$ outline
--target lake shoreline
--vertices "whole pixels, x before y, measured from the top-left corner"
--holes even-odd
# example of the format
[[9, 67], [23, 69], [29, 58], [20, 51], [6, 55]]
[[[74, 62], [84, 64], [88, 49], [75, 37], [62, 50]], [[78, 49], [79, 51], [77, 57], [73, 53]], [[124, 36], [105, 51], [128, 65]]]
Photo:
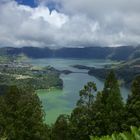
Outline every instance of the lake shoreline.
[[[111, 61], [91, 60], [80, 60], [60, 59], [42, 59], [36, 60], [38, 59], [34, 60], [30, 60], [30, 62], [32, 65], [45, 67], [45, 66], [49, 66], [53, 67], [57, 70], [59, 71], [63, 71], [68, 72], [68, 74], [63, 72], [59, 73], [59, 78], [63, 80], [63, 90], [55, 89], [47, 91], [48, 90], [41, 90], [37, 93], [42, 103], [44, 111], [45, 109], [46, 118], [45, 116], [46, 123], [50, 125], [55, 122], [57, 117], [61, 114], [70, 114], [73, 109], [74, 108], [75, 108], [77, 100], [79, 99], [79, 92], [87, 82], [91, 81], [96, 83], [98, 91], [102, 91], [102, 90], [104, 86], [104, 80], [102, 80], [94, 76], [92, 76], [88, 74], [88, 70], [73, 68], [72, 66], [77, 64], [84, 65], [90, 67], [95, 66], [99, 68], [103, 67], [104, 65], [113, 64], [111, 63], [115, 64]], [[121, 92], [124, 100], [125, 99], [126, 99], [128, 95], [128, 89], [124, 87], [121, 87]]]

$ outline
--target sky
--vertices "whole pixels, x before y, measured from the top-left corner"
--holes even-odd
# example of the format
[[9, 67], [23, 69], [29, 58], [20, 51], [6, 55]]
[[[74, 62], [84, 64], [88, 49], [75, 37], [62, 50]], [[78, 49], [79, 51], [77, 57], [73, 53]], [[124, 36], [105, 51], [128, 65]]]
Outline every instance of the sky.
[[114, 47], [124, 45], [140, 45], [140, 0], [0, 0], [0, 47], [9, 46], [20, 47], [24, 46], [47, 47], [55, 48], [64, 47], [68, 47], [107, 46], [112, 46]]

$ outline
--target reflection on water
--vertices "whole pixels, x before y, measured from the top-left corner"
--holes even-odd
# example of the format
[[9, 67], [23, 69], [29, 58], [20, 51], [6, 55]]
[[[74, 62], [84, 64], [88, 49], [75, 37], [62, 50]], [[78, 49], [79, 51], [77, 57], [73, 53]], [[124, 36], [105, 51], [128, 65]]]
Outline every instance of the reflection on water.
[[[86, 83], [90, 81], [94, 81], [97, 85], [98, 90], [102, 90], [103, 88], [103, 81], [100, 80], [93, 76], [89, 76], [88, 74], [80, 73], [71, 73], [73, 74], [66, 75], [62, 74], [61, 77], [61, 78], [63, 81], [64, 85], [63, 90], [51, 90], [53, 91], [40, 90], [37, 92], [39, 97], [41, 100], [43, 104], [43, 107], [45, 111], [46, 115], [46, 121], [48, 124], [53, 123], [54, 123], [57, 117], [61, 114], [70, 114], [72, 110], [76, 104], [76, 102], [79, 98], [79, 91]], [[99, 67], [102, 67], [107, 64], [111, 64], [115, 62], [113, 62], [108, 60], [107, 61], [99, 60], [90, 60], [66, 59], [36, 59], [34, 60], [30, 60], [28, 61], [34, 65], [36, 65], [45, 66], [50, 65], [57, 69], [61, 70], [65, 70], [65, 69], [74, 71], [85, 72], [85, 70], [79, 70], [70, 66], [74, 65], [79, 64], [81, 65]], [[121, 88], [123, 98], [126, 99], [129, 91], [124, 87]]]

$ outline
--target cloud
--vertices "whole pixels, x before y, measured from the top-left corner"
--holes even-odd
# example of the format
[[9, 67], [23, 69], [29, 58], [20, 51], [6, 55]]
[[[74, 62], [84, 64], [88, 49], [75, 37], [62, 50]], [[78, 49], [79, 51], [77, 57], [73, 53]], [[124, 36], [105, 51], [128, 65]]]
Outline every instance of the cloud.
[[[127, 0], [105, 0], [70, 0], [42, 0], [38, 1], [38, 6], [35, 8], [19, 4], [13, 0], [2, 0], [0, 3], [0, 46], [18, 46], [16, 47], [25, 46], [37, 46], [41, 47], [48, 46], [57, 48], [63, 46], [68, 47], [79, 46], [77, 47], [86, 46], [92, 46], [97, 45], [106, 46], [129, 45], [133, 44], [134, 45], [140, 44], [140, 7], [139, 9], [140, 1], [136, 0], [131, 1]], [[50, 11], [47, 5], [53, 4], [54, 10]]]

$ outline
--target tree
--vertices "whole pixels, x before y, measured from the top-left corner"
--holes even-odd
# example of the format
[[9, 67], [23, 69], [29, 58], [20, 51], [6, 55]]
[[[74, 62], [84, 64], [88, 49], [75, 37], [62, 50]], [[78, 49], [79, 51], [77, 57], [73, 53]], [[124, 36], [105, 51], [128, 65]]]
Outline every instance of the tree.
[[70, 131], [69, 122], [69, 116], [67, 115], [60, 115], [57, 119], [52, 129], [51, 138], [51, 140], [70, 140], [70, 134], [69, 136]]
[[131, 90], [132, 88], [132, 93], [133, 94], [129, 95], [126, 105], [126, 114], [127, 122], [126, 122], [128, 127], [126, 128], [129, 129], [129, 126], [138, 126], [139, 128], [140, 124], [140, 111], [139, 113], [140, 109], [140, 76], [137, 76], [134, 80], [132, 84]]
[[96, 91], [96, 84], [93, 82], [88, 82], [80, 92], [80, 99], [77, 103], [77, 106], [73, 111], [71, 115], [70, 121], [72, 125], [72, 137], [74, 140], [77, 139], [82, 140], [89, 139], [89, 135], [95, 135], [100, 136], [109, 134], [109, 135], [113, 133], [114, 132], [118, 132], [122, 131], [122, 125], [124, 121], [123, 119], [124, 115], [124, 106], [122, 98], [120, 92], [118, 81], [115, 75], [114, 71], [111, 71], [107, 77], [105, 81], [104, 88], [102, 92], [98, 92], [95, 99], [94, 98], [94, 94]]
[[87, 109], [91, 109], [90, 108], [94, 101], [94, 94], [93, 96], [94, 92], [98, 91], [97, 90], [96, 85], [94, 82], [88, 82], [87, 85], [86, 84], [82, 90], [81, 89], [79, 96], [80, 94], [80, 99], [77, 103], [77, 106], [82, 107], [86, 107]]
[[90, 116], [91, 114], [91, 107], [94, 101], [94, 94], [97, 90], [96, 85], [94, 82], [88, 82], [80, 92], [80, 94], [79, 92], [80, 98], [78, 102], [77, 101], [77, 106], [73, 111], [71, 115], [70, 121], [71, 123], [71, 136], [73, 140], [79, 139], [80, 140], [90, 139], [89, 138], [89, 137], [91, 130], [90, 124], [91, 120]]
[[[37, 140], [48, 140], [48, 132], [47, 134], [48, 128], [43, 122], [44, 112], [43, 114], [41, 103], [38, 97], [35, 93], [28, 93], [19, 89], [15, 86], [11, 86], [7, 94], [3, 97], [2, 98], [3, 104], [0, 104], [0, 118], [3, 118], [3, 130], [2, 137], [6, 137], [9, 140], [18, 140], [16, 139], [23, 140], [28, 140], [32, 139]], [[3, 108], [4, 105], [4, 110]]]
[[123, 119], [124, 106], [122, 98], [120, 92], [118, 81], [113, 70], [111, 70], [105, 81], [104, 88], [102, 93], [103, 95], [102, 100], [104, 104], [107, 117], [107, 124], [106, 124], [108, 128], [107, 130], [107, 134], [112, 134], [114, 132], [118, 132], [122, 131], [121, 124], [122, 124], [124, 120]]
[[108, 123], [108, 119], [107, 114], [108, 116], [106, 109], [106, 107], [103, 100], [103, 96], [102, 92], [98, 92], [96, 98], [96, 99], [93, 105], [92, 106], [91, 111], [92, 109], [90, 116], [91, 114], [91, 135], [102, 136], [102, 135], [106, 135], [107, 133], [108, 125], [107, 125]]
[[112, 134], [115, 131], [119, 132], [122, 130], [121, 125], [123, 122], [123, 115], [124, 107], [122, 99], [120, 92], [119, 85], [115, 75], [113, 71], [111, 71], [108, 75], [105, 81], [104, 88], [102, 92], [98, 92], [96, 98], [96, 99], [93, 104], [91, 110], [91, 130], [92, 130], [91, 134], [93, 135], [100, 136], [108, 134]]

